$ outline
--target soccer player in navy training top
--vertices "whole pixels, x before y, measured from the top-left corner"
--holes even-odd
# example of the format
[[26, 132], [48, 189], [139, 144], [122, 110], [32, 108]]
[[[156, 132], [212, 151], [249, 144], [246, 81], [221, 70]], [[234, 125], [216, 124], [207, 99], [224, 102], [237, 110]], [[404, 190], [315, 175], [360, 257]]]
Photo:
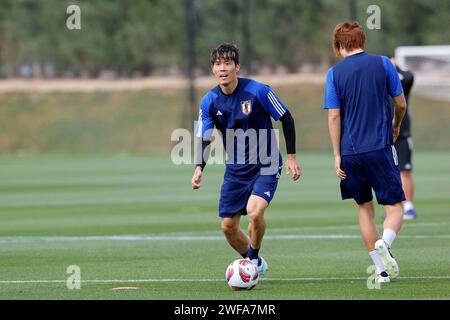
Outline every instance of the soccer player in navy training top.
[[[346, 22], [336, 26], [333, 36], [333, 45], [336, 55], [343, 58], [340, 62], [328, 70], [324, 98], [324, 108], [328, 110], [328, 124], [334, 155], [336, 173], [341, 180], [340, 184], [342, 199], [353, 198], [357, 204], [361, 236], [377, 269], [376, 283], [389, 282], [399, 274], [398, 265], [391, 253], [390, 248], [403, 223], [403, 212], [402, 203], [405, 199], [402, 187], [395, 149], [393, 145], [399, 134], [401, 122], [406, 110], [406, 103], [399, 77], [395, 68], [388, 57], [368, 54], [364, 51], [365, 33], [357, 22]], [[378, 203], [383, 205], [387, 216], [383, 225], [383, 235], [381, 239], [376, 228], [372, 189], [374, 189]], [[393, 98], [395, 106], [393, 116], [389, 96]]]
[[[282, 162], [271, 120], [281, 121], [286, 142], [287, 152], [286, 169], [288, 174], [292, 173], [293, 180], [299, 180], [301, 171], [296, 159], [294, 121], [289, 111], [269, 86], [250, 79], [236, 77], [240, 68], [238, 48], [234, 44], [224, 43], [212, 50], [210, 57], [210, 64], [218, 84], [201, 99], [196, 137], [202, 140], [201, 158], [196, 167], [192, 179], [192, 189], [199, 189], [203, 170], [208, 159], [212, 129], [217, 128], [221, 135], [227, 155], [226, 169], [220, 195], [218, 214], [221, 218], [221, 228], [228, 242], [243, 258], [247, 258], [257, 265], [262, 276], [268, 268], [267, 262], [258, 254], [260, 249], [266, 226], [264, 214], [275, 193], [282, 166]], [[240, 227], [240, 215], [249, 215], [248, 236]]]

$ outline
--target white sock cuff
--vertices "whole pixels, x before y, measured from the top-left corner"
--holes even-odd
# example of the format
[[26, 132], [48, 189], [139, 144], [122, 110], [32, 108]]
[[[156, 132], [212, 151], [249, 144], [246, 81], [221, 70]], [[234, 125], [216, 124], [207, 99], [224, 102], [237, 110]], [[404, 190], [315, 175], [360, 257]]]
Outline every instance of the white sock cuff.
[[403, 201], [403, 207], [405, 213], [406, 211], [414, 209], [414, 205], [412, 201], [405, 201], [404, 203]]
[[396, 237], [396, 232], [394, 230], [390, 229], [384, 229], [383, 233], [383, 237], [382, 237], [385, 242], [386, 242], [389, 247], [391, 247]]
[[381, 257], [376, 250], [372, 250], [374, 251], [370, 251], [369, 254], [376, 267], [377, 271], [377, 274], [379, 274], [384, 271], [386, 271], [386, 269], [383, 262]]

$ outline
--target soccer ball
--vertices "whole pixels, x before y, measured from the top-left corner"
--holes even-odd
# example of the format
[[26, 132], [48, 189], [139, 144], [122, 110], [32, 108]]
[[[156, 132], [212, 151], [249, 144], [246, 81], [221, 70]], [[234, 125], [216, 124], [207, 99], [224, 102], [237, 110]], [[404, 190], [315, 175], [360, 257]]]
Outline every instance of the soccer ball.
[[249, 260], [245, 259], [239, 259], [234, 261], [227, 267], [225, 275], [227, 282], [231, 289], [236, 290], [250, 290], [254, 288], [258, 282], [259, 278], [259, 274], [258, 267]]

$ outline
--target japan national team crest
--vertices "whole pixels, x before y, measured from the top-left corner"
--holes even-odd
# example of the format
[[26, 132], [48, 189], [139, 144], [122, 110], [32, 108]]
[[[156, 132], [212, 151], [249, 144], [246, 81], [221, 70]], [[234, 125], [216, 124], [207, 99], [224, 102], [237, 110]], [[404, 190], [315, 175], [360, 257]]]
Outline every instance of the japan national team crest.
[[251, 112], [252, 111], [251, 100], [247, 100], [245, 101], [241, 101], [241, 105], [242, 111], [243, 114], [248, 116]]

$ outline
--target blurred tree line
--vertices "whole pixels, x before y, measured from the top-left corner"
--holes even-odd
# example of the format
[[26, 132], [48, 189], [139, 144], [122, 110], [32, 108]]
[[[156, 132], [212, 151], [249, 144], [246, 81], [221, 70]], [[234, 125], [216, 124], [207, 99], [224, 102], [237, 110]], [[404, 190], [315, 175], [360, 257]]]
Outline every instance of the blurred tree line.
[[[180, 73], [186, 71], [187, 33], [186, 0], [0, 0], [0, 76], [96, 77], [106, 70], [115, 76], [138, 76], [142, 75]], [[352, 3], [355, 16], [364, 27], [369, 14], [365, 11], [369, 5], [378, 5], [381, 10], [381, 30], [366, 30], [368, 38], [366, 49], [374, 53], [390, 55], [398, 45], [449, 44], [450, 1], [446, 0], [228, 0], [194, 0], [194, 13], [195, 49], [198, 72], [209, 72], [209, 51], [220, 42], [229, 41], [237, 43], [241, 48], [243, 67], [259, 73], [264, 67], [272, 71], [277, 68], [291, 72], [322, 69], [333, 62], [334, 57], [331, 48], [331, 33], [337, 23], [350, 19]], [[75, 4], [81, 8], [81, 30], [70, 30], [66, 27], [67, 7]]]

